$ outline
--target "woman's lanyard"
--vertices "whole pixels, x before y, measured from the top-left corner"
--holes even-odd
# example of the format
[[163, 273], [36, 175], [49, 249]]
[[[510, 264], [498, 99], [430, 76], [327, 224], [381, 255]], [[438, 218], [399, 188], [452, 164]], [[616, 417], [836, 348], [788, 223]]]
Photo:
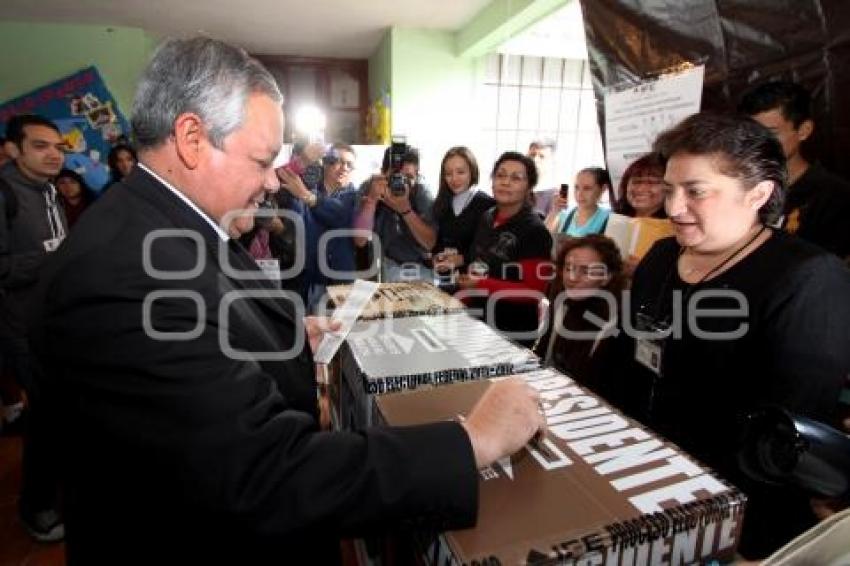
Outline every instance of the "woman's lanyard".
[[[677, 258], [667, 276], [658, 296], [652, 317], [640, 311], [644, 306], [642, 304], [635, 316], [635, 328], [644, 333], [643, 337], [635, 337], [635, 360], [653, 372], [647, 404], [647, 416], [651, 416], [654, 410], [656, 390], [657, 385], [663, 374], [663, 366], [666, 343], [671, 333], [671, 328], [673, 323], [672, 316], [675, 309], [671, 306], [672, 311], [669, 317], [661, 318], [661, 307], [673, 281], [673, 277], [678, 267], [678, 259], [684, 253], [685, 247], [679, 251]], [[707, 272], [697, 282], [690, 284], [682, 299], [682, 304], [685, 304], [693, 289], [721, 270], [736, 258], [760, 236], [766, 228], [763, 224], [760, 230], [744, 244], [738, 248], [730, 255]]]
[[[688, 284], [688, 288], [682, 302], [690, 295], [693, 288], [701, 284], [713, 275], [721, 270], [742, 253], [746, 249], [757, 240], [766, 229], [763, 224], [756, 234], [722, 261], [705, 273], [699, 280], [692, 284]], [[686, 247], [681, 247], [677, 256], [677, 261], [673, 263], [672, 267], [668, 274], [657, 298], [655, 306], [654, 321], [661, 322], [661, 305], [672, 282], [674, 274], [678, 268], [678, 259], [686, 252]]]

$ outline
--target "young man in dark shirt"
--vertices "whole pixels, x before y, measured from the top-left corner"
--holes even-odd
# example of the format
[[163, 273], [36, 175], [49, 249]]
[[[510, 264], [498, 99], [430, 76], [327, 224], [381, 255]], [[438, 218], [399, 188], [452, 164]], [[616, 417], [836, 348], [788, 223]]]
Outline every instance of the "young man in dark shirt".
[[12, 159], [0, 168], [0, 179], [7, 186], [0, 194], [0, 360], [4, 359], [28, 398], [28, 415], [24, 430], [22, 484], [19, 505], [20, 519], [27, 530], [38, 542], [54, 542], [64, 538], [64, 525], [57, 510], [57, 479], [51, 449], [44, 432], [44, 406], [41, 393], [35, 382], [34, 374], [35, 360], [28, 343], [31, 332], [31, 316], [33, 308], [37, 304], [36, 291], [46, 259], [60, 246], [67, 232], [67, 222], [55, 188], [50, 182], [60, 171], [64, 162], [61, 133], [53, 122], [39, 115], [19, 115], [8, 120], [4, 150]]
[[786, 197], [782, 227], [787, 231], [816, 244], [846, 260], [850, 259], [850, 232], [845, 224], [850, 218], [850, 183], [832, 174], [818, 163], [811, 163], [801, 154], [801, 145], [814, 132], [814, 123], [811, 117], [811, 99], [809, 93], [801, 85], [786, 81], [774, 81], [757, 86], [743, 97], [738, 109], [773, 131], [781, 143], [787, 160], [789, 185]]

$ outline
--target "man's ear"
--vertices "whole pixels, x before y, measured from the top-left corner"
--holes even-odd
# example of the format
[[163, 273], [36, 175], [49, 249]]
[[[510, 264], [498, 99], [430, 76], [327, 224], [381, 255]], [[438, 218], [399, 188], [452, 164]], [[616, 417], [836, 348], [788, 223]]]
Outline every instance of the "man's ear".
[[5, 141], [3, 144], [3, 150], [12, 160], [20, 158], [21, 153], [19, 147], [14, 143], [10, 141]]
[[775, 189], [775, 185], [774, 181], [765, 180], [760, 182], [754, 187], [746, 193], [746, 199], [749, 206], [753, 209], [757, 211], [767, 202]]
[[191, 113], [183, 113], [178, 116], [174, 123], [174, 140], [176, 149], [179, 157], [187, 169], [193, 170], [198, 166], [202, 152], [206, 143], [208, 143], [204, 126], [202, 120], [197, 114]]
[[801, 142], [809, 138], [812, 134], [814, 130], [814, 122], [810, 119], [805, 119], [800, 125], [797, 129], [797, 136]]

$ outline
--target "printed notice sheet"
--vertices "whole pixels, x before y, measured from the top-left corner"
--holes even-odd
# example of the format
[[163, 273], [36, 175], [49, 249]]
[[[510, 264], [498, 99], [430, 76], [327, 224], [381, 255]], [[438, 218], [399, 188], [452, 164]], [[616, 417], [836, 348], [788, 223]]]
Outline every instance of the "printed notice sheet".
[[608, 169], [616, 187], [626, 167], [637, 158], [649, 152], [657, 135], [700, 109], [704, 72], [704, 66], [700, 65], [679, 73], [643, 83], [618, 92], [610, 90], [604, 96], [605, 114], [606, 153]]

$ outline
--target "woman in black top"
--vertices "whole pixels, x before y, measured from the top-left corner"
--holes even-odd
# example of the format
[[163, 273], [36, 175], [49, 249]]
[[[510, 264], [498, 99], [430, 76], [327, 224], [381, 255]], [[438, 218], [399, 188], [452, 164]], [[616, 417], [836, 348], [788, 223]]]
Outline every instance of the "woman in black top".
[[532, 207], [532, 191], [537, 181], [537, 169], [532, 159], [516, 152], [505, 152], [495, 163], [492, 174], [493, 192], [497, 204], [483, 215], [478, 225], [469, 256], [470, 274], [458, 276], [458, 285], [471, 308], [489, 324], [524, 346], [531, 347], [537, 338], [538, 310], [547, 282], [546, 277], [551, 271], [552, 237]]
[[629, 312], [625, 315], [619, 358], [632, 360], [629, 365], [607, 373], [611, 390], [602, 394], [712, 467], [747, 494], [748, 500], [739, 552], [747, 558], [763, 558], [814, 523], [807, 496], [785, 489], [755, 483], [740, 472], [735, 456], [744, 416], [764, 403], [777, 404], [793, 412], [831, 424], [843, 382], [850, 369], [850, 338], [846, 330], [850, 314], [850, 272], [834, 257], [802, 241], [765, 227], [781, 210], [786, 178], [785, 161], [781, 146], [770, 131], [749, 118], [698, 113], [660, 136], [654, 145], [665, 161], [666, 209], [676, 229], [676, 236], [657, 242], [635, 271]]
[[96, 198], [95, 194], [88, 186], [85, 182], [82, 176], [75, 171], [64, 168], [56, 175], [55, 184], [63, 205], [69, 228], [73, 227], [83, 212], [93, 203]]
[[496, 203], [493, 198], [477, 189], [479, 178], [479, 169], [473, 153], [467, 147], [457, 146], [448, 150], [441, 163], [441, 171], [439, 188], [433, 207], [433, 216], [438, 224], [437, 241], [432, 251], [435, 257], [435, 268], [439, 271], [447, 271], [465, 266], [478, 222], [482, 215]]
[[138, 162], [138, 157], [134, 148], [126, 143], [119, 143], [111, 148], [107, 157], [107, 161], [110, 172], [110, 181], [104, 188], [102, 192], [107, 190], [120, 181], [129, 174]]

